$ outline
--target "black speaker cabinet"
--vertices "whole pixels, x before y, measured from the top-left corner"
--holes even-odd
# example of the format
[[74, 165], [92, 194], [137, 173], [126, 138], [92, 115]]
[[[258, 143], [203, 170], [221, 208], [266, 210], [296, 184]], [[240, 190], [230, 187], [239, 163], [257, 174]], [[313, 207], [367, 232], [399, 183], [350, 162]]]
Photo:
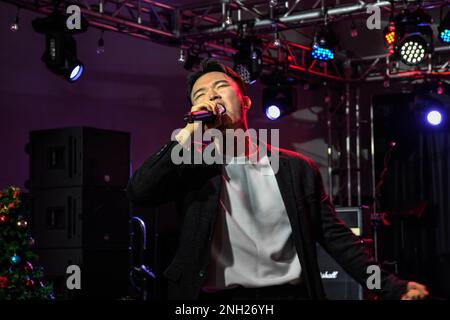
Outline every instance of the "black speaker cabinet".
[[[321, 246], [317, 244], [319, 266], [323, 285], [328, 299], [335, 300], [362, 300], [370, 297], [360, 284], [353, 280]], [[370, 237], [370, 216], [367, 207], [337, 207], [336, 212], [339, 218], [352, 230], [354, 234], [360, 237]], [[363, 242], [367, 250], [371, 251], [372, 240], [364, 238]]]
[[58, 188], [46, 190], [34, 190], [30, 193], [31, 225], [32, 234], [36, 241], [36, 246], [41, 249], [48, 248], [74, 248], [78, 247], [91, 248], [108, 248], [127, 247], [129, 239], [128, 233], [129, 203], [124, 190], [113, 188], [106, 188]]
[[30, 158], [30, 178], [27, 182], [27, 189], [33, 189], [63, 187], [90, 186], [125, 187], [129, 178], [130, 170], [130, 133], [83, 127], [74, 128], [68, 128], [31, 131], [27, 148]]
[[[94, 299], [109, 300], [120, 299], [128, 295], [128, 282], [129, 260], [128, 250], [126, 248], [120, 249], [103, 249], [69, 248], [53, 248], [51, 249], [37, 249], [37, 253], [39, 258], [39, 263], [44, 269], [46, 279], [53, 284], [53, 291], [56, 299]], [[68, 277], [74, 275], [73, 271], [67, 274], [68, 267], [73, 265], [79, 267], [81, 288], [79, 289], [68, 289], [67, 282]]]

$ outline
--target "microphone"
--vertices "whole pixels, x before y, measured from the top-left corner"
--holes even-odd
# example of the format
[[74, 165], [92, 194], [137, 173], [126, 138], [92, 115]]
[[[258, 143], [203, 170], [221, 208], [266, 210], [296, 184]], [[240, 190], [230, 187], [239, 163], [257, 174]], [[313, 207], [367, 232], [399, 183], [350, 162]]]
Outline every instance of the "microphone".
[[[215, 121], [216, 117], [216, 115], [212, 112], [208, 110], [200, 110], [198, 111], [190, 112], [184, 115], [184, 121], [187, 123], [192, 123], [195, 121], [201, 121], [205, 123], [210, 123]], [[222, 104], [218, 103], [217, 102], [216, 106], [218, 109], [218, 114], [221, 115], [225, 113], [226, 109]]]

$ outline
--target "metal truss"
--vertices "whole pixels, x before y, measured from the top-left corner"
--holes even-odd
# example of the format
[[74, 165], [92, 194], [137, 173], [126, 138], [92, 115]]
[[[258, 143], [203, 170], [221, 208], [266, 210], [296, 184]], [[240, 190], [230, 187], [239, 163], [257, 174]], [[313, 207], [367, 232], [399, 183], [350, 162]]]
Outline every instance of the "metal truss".
[[[191, 5], [176, 7], [159, 1], [149, 0], [60, 0], [57, 5], [60, 10], [74, 4], [80, 6], [82, 14], [92, 26], [99, 29], [123, 33], [131, 36], [169, 46], [195, 51], [201, 56], [211, 56], [230, 61], [237, 50], [231, 45], [231, 40], [242, 28], [246, 28], [263, 40], [263, 60], [266, 68], [270, 69], [281, 64], [294, 76], [301, 78], [315, 77], [342, 82], [374, 81], [383, 79], [386, 75], [392, 77], [409, 76], [409, 73], [390, 72], [391, 68], [388, 57], [378, 56], [349, 60], [344, 55], [331, 64], [317, 62], [309, 58], [309, 43], [298, 43], [284, 39], [283, 32], [289, 30], [300, 30], [305, 27], [323, 23], [325, 18], [329, 21], [338, 21], [367, 14], [368, 5], [380, 7], [383, 15], [389, 15], [391, 10], [391, 1], [308, 0], [273, 1], [265, 0], [223, 0], [201, 5]], [[54, 11], [56, 2], [52, 0], [0, 0], [22, 8], [47, 15]], [[440, 75], [444, 75], [448, 64], [444, 63], [437, 68], [413, 71], [412, 76], [419, 76], [425, 73]], [[444, 5], [447, 1], [422, 1], [422, 7], [429, 11]], [[346, 66], [359, 64], [358, 73], [346, 71]], [[405, 5], [403, 1], [394, 1], [394, 9], [399, 10]], [[279, 46], [274, 45], [274, 37], [278, 37]], [[436, 53], [443, 52], [449, 48], [445, 47]]]
[[395, 60], [388, 54], [377, 55], [365, 57], [358, 59], [352, 59], [351, 61], [357, 65], [359, 69], [358, 76], [352, 80], [357, 82], [370, 81], [379, 81], [395, 79], [401, 79], [434, 78], [444, 78], [450, 75], [449, 65], [450, 63], [449, 57], [450, 50], [450, 46], [442, 46], [435, 48], [434, 53], [428, 57], [426, 66], [417, 66], [413, 69]]

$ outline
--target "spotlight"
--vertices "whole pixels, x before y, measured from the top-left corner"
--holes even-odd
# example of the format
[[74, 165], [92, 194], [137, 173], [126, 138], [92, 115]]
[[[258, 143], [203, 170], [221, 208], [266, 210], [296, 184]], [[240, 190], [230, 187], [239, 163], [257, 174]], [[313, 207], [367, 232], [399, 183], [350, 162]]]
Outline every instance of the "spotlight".
[[10, 24], [10, 29], [12, 32], [16, 32], [19, 31], [19, 8], [17, 8], [17, 12], [15, 20]]
[[294, 111], [295, 109], [295, 89], [293, 86], [285, 85], [277, 85], [263, 88], [263, 104], [264, 112], [267, 118], [271, 120], [275, 120]]
[[78, 80], [84, 71], [84, 65], [78, 60], [76, 52], [76, 43], [72, 36], [68, 34], [48, 34], [46, 37], [46, 50], [43, 55], [42, 58], [48, 68], [54, 73], [59, 75], [72, 82]]
[[449, 114], [450, 110], [448, 103], [449, 96], [442, 94], [443, 95], [436, 94], [435, 88], [435, 84], [431, 83], [427, 83], [418, 88], [416, 95], [414, 97], [414, 101], [412, 108], [414, 111], [417, 123], [424, 129], [429, 128], [448, 128], [449, 122], [448, 124], [447, 115]]
[[417, 65], [424, 61], [426, 54], [433, 52], [433, 32], [431, 26], [431, 17], [420, 9], [413, 12], [405, 11], [403, 13], [396, 17], [396, 32], [398, 33], [395, 46], [395, 52], [402, 62], [408, 65]]
[[184, 49], [180, 49], [178, 61], [180, 63], [185, 63], [186, 61], [186, 57]]
[[438, 28], [439, 36], [440, 41], [444, 43], [450, 43], [450, 11], [441, 22]]
[[233, 46], [238, 50], [234, 57], [234, 69], [241, 77], [246, 84], [253, 84], [260, 75], [262, 70], [262, 45], [261, 41], [255, 37], [250, 36], [246, 36], [233, 39]]
[[440, 112], [437, 110], [431, 110], [427, 112], [426, 118], [428, 123], [433, 126], [437, 126], [441, 124], [442, 122], [442, 117], [443, 119], [441, 112]]
[[76, 81], [81, 75], [83, 73], [83, 69], [84, 69], [83, 65], [80, 63], [81, 64], [76, 64], [75, 66], [70, 73], [70, 80], [72, 81]]
[[104, 45], [104, 43], [103, 34], [99, 39], [98, 41], [97, 50], [96, 49], [97, 54], [103, 54], [105, 50]]
[[275, 120], [279, 118], [281, 114], [280, 108], [278, 106], [274, 105], [270, 105], [266, 110], [266, 116], [271, 120]]
[[11, 23], [10, 28], [11, 31], [13, 32], [17, 32], [19, 29], [19, 21], [17, 16], [13, 23]]
[[272, 42], [273, 46], [277, 48], [281, 46], [281, 42], [279, 38], [278, 32], [276, 32], [275, 31], [273, 40]]
[[35, 31], [39, 33], [45, 34], [45, 51], [41, 58], [43, 60], [49, 70], [58, 75], [71, 82], [78, 80], [83, 73], [84, 69], [84, 66], [77, 56], [77, 52], [76, 43], [72, 35], [73, 34], [87, 31], [88, 21], [81, 17], [81, 29], [77, 29], [69, 30], [66, 26], [67, 17], [59, 12], [55, 11], [47, 17], [33, 20], [32, 24]]
[[311, 48], [311, 55], [314, 59], [322, 61], [326, 61], [333, 60], [335, 57], [334, 51], [337, 44], [337, 38], [329, 26], [323, 26], [320, 31], [315, 34]]

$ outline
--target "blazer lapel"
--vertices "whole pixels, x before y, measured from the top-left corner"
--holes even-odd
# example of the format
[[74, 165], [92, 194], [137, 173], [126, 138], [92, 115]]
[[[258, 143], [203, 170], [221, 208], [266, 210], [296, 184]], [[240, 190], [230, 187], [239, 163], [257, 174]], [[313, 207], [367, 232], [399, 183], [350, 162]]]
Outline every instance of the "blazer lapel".
[[275, 175], [279, 188], [290, 222], [292, 230], [292, 236], [302, 268], [302, 275], [306, 281], [306, 285], [310, 295], [313, 295], [314, 289], [314, 284], [310, 281], [311, 272], [309, 260], [306, 256], [308, 251], [304, 233], [302, 230], [302, 222], [303, 224], [302, 214], [297, 205], [297, 201], [302, 199], [297, 199], [294, 190], [294, 183], [300, 183], [293, 175], [290, 160], [281, 156], [280, 157], [280, 166], [278, 171]]
[[[280, 166], [278, 171], [275, 175], [284, 204], [291, 224], [292, 230], [295, 235], [300, 235], [299, 220], [298, 213], [294, 191], [293, 186], [293, 176], [292, 178], [290, 163], [288, 159], [280, 156], [279, 162]], [[300, 245], [296, 242], [296, 246]]]

